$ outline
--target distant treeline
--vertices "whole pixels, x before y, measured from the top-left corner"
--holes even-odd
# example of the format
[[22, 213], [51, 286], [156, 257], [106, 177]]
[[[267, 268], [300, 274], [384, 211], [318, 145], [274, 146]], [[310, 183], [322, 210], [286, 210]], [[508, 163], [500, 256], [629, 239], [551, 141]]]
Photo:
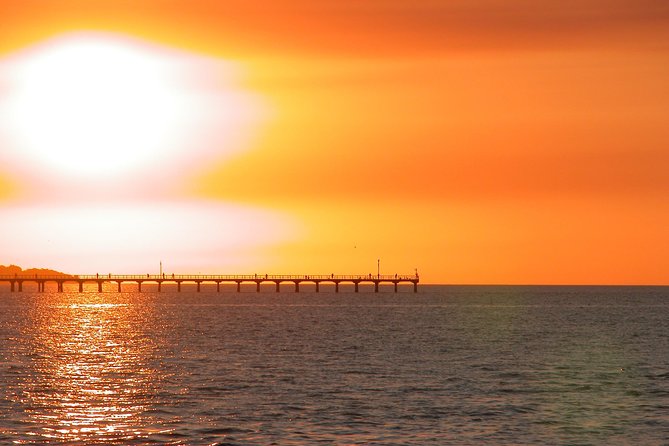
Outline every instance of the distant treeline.
[[67, 274], [57, 271], [49, 269], [41, 268], [31, 268], [23, 270], [22, 268], [16, 265], [10, 265], [8, 266], [0, 265], [0, 275], [33, 276], [38, 275], [42, 276], [46, 275], [53, 276], [61, 275], [66, 276]]

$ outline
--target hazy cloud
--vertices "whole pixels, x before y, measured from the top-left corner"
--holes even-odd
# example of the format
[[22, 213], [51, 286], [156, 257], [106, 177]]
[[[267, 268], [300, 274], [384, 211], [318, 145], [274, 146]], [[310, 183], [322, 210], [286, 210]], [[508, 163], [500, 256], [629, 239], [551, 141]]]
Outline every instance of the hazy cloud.
[[373, 55], [384, 55], [481, 50], [513, 50], [610, 46], [655, 49], [669, 49], [669, 2], [661, 0], [425, 0], [416, 2], [392, 0], [326, 0], [318, 1], [296, 0], [272, 3], [235, 0], [222, 2], [199, 0], [185, 2], [174, 0], [146, 0], [140, 3], [127, 0], [102, 0], [92, 3], [87, 0], [68, 0], [54, 1], [22, 0], [9, 2], [4, 22], [8, 27], [0, 32], [0, 40], [15, 27], [48, 23], [52, 26], [86, 23], [90, 26], [123, 32], [145, 27], [169, 29], [170, 38], [185, 45], [210, 46], [219, 51], [241, 54], [256, 53], [325, 53]]

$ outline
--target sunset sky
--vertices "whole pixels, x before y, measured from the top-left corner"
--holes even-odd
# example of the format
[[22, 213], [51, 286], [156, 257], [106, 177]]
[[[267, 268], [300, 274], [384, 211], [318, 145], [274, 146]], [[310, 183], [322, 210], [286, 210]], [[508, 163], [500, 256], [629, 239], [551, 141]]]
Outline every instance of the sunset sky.
[[181, 273], [375, 273], [380, 258], [382, 274], [419, 272], [424, 283], [669, 284], [669, 2], [662, 0], [444, 0], [440, 1], [354, 0], [289, 0], [281, 2], [141, 0], [0, 0], [0, 264], [53, 268], [74, 273], [157, 273], [161, 259], [166, 271]]

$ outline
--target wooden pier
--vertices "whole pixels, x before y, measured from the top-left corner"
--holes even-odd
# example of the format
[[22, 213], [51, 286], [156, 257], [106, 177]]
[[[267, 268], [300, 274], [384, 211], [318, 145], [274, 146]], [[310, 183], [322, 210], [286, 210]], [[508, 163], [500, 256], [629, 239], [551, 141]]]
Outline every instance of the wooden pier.
[[62, 292], [66, 283], [77, 283], [79, 292], [84, 292], [84, 284], [89, 283], [97, 284], [97, 291], [102, 292], [104, 283], [116, 283], [118, 292], [122, 292], [122, 283], [136, 283], [141, 293], [143, 283], [156, 284], [160, 293], [164, 284], [176, 284], [178, 292], [181, 292], [182, 284], [196, 284], [197, 292], [201, 291], [201, 284], [216, 284], [216, 289], [220, 293], [221, 284], [230, 283], [236, 284], [236, 290], [240, 293], [242, 284], [247, 283], [256, 283], [256, 292], [260, 292], [262, 283], [274, 283], [276, 292], [280, 292], [280, 285], [287, 282], [293, 284], [295, 292], [300, 292], [300, 284], [307, 283], [315, 284], [315, 291], [319, 293], [321, 284], [334, 284], [335, 292], [339, 292], [340, 284], [344, 283], [353, 284], [355, 292], [359, 292], [359, 285], [367, 283], [374, 285], [374, 291], [378, 293], [380, 284], [394, 284], [394, 292], [398, 292], [398, 284], [407, 283], [413, 284], [413, 291], [417, 292], [419, 280], [418, 275], [271, 275], [176, 275], [172, 274], [146, 275], [62, 275], [52, 276], [0, 275], [0, 283], [9, 281], [11, 292], [22, 292], [24, 283], [29, 282], [36, 283], [38, 292], [44, 292], [47, 283], [57, 283], [57, 292]]

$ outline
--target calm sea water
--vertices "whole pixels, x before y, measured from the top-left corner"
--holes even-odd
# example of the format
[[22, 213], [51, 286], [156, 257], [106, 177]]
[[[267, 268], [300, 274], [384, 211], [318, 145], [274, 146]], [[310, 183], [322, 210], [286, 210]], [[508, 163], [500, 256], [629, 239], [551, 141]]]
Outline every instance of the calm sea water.
[[85, 444], [354, 445], [531, 445], [669, 445], [669, 288], [629, 287], [468, 287], [422, 286], [418, 293], [286, 292], [204, 292], [84, 293], [0, 293], [0, 444]]

